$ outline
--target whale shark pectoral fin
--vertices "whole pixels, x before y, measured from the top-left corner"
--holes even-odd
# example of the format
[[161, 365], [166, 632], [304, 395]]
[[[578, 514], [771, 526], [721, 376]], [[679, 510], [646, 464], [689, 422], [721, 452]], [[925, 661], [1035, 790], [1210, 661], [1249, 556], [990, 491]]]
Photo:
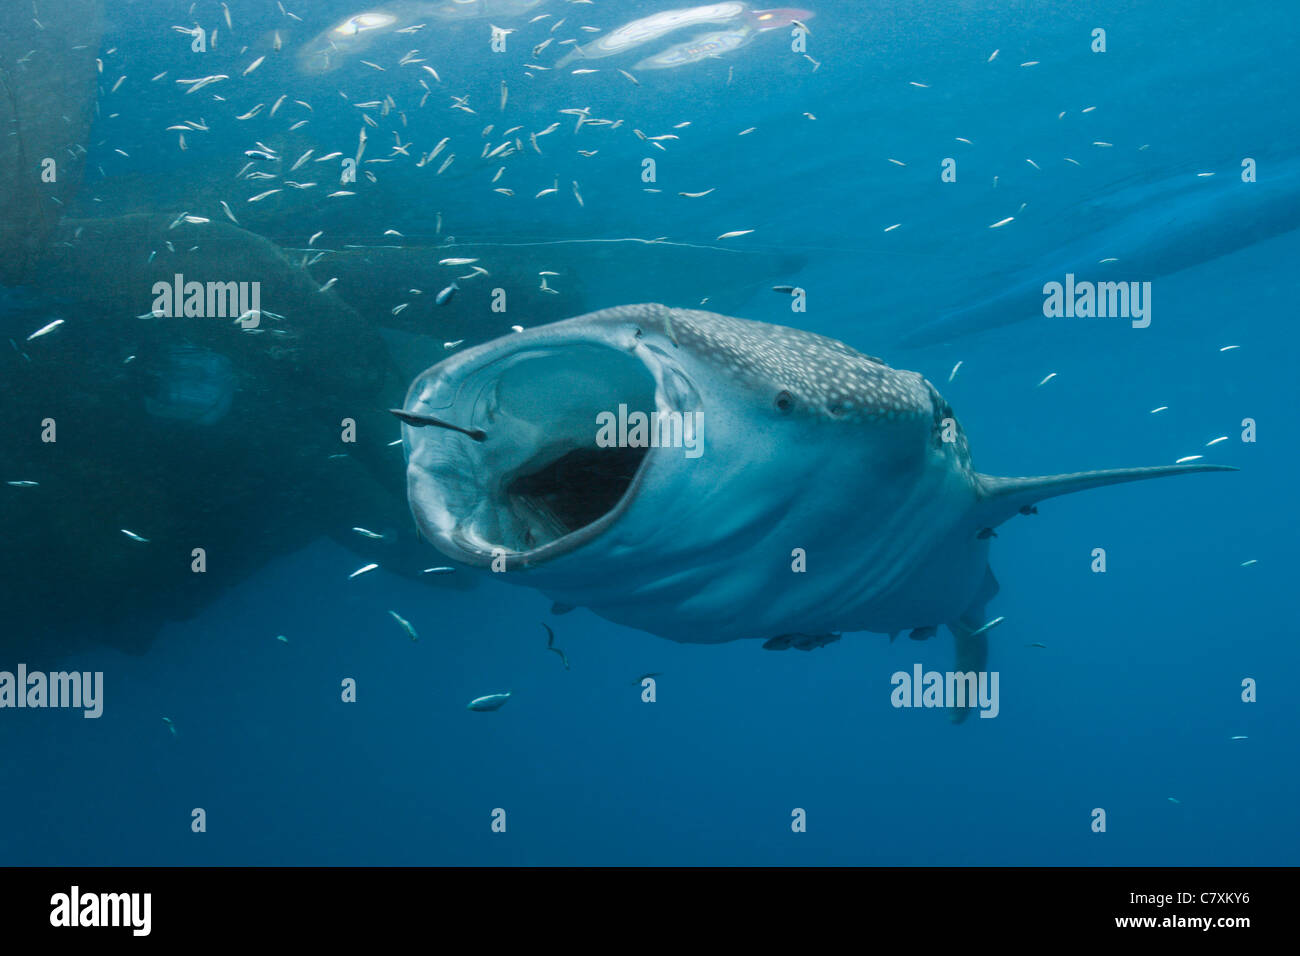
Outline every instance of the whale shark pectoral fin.
[[1034, 477], [1001, 477], [979, 474], [974, 477], [979, 501], [974, 511], [981, 526], [994, 527], [1027, 508], [1045, 499], [1108, 485], [1195, 472], [1238, 471], [1235, 467], [1207, 464], [1173, 465], [1101, 470]]
[[[955, 646], [955, 660], [954, 671], [958, 673], [974, 672], [977, 676], [984, 671], [987, 665], [988, 645], [987, 611], [986, 606], [997, 594], [1000, 587], [990, 567], [986, 565], [985, 575], [980, 587], [970, 605], [957, 621], [948, 623], [947, 627], [954, 636]], [[955, 724], [964, 722], [976, 707], [967, 706], [951, 710], [950, 721]]]

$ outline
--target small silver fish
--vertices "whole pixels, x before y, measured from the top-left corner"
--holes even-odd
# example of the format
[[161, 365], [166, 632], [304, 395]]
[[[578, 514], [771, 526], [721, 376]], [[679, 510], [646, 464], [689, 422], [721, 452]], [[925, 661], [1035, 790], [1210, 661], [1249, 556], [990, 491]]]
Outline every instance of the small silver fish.
[[360, 527], [353, 527], [351, 530], [366, 538], [382, 540], [383, 535]]
[[436, 304], [440, 306], [447, 304], [453, 297], [460, 287], [454, 282], [440, 291], [435, 298]]
[[988, 622], [971, 633], [968, 637], [973, 638], [987, 632], [997, 626], [1005, 620], [1005, 616], [999, 616]]
[[51, 322], [29, 335], [26, 340], [30, 341], [49, 333], [64, 323], [64, 319], [60, 318]]
[[418, 634], [409, 621], [408, 621], [394, 611], [390, 610], [388, 612], [398, 623], [408, 635], [412, 641], [418, 641]]
[[120, 529], [121, 532], [132, 540], [143, 543], [149, 543], [150, 539], [141, 536], [127, 529]]
[[467, 706], [468, 710], [479, 712], [495, 711], [501, 708], [511, 696], [512, 692], [507, 692], [503, 694], [491, 694], [473, 699]]
[[349, 579], [352, 579], [376, 569], [380, 566], [376, 564], [372, 563], [364, 566], [358, 569], [349, 575]]

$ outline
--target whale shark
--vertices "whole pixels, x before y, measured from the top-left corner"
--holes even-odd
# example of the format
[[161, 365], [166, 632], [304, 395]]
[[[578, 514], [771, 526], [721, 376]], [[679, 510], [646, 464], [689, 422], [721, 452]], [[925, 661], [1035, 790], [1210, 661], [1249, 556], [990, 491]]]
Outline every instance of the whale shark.
[[1200, 176], [1186, 169], [1157, 182], [1129, 185], [1088, 201], [1061, 217], [1082, 222], [1082, 235], [1055, 248], [1033, 248], [1028, 265], [1000, 280], [999, 291], [921, 325], [901, 337], [908, 346], [932, 345], [1021, 321], [1044, 319], [1045, 283], [1062, 281], [1068, 273], [1090, 281], [1151, 282], [1300, 228], [1300, 157], [1261, 157], [1258, 180], [1243, 181], [1238, 175]]
[[410, 37], [430, 25], [425, 20], [433, 21], [433, 34], [446, 24], [494, 18], [504, 22], [521, 16], [544, 4], [548, 0], [398, 0], [396, 2], [362, 10], [334, 24], [304, 45], [297, 56], [300, 72], [317, 75], [333, 71], [375, 45], [395, 44], [398, 37]]
[[727, 29], [700, 35], [638, 62], [633, 69], [657, 69], [678, 66], [732, 51], [751, 42], [758, 34], [790, 26], [802, 18], [806, 20], [814, 16], [812, 11], [799, 8], [753, 9], [739, 0], [725, 0], [721, 2], [660, 11], [634, 20], [598, 37], [586, 45], [573, 47], [556, 65], [560, 68], [580, 59], [600, 59], [621, 54], [687, 28], [711, 24], [727, 25]]
[[[986, 606], [999, 589], [988, 560], [993, 529], [1046, 498], [1118, 483], [1195, 472], [1234, 470], [1211, 464], [1166, 465], [1030, 477], [995, 477], [974, 470], [967, 437], [948, 403], [925, 378], [812, 332], [700, 311], [643, 304], [608, 308], [484, 343], [434, 365], [413, 381], [399, 415], [402, 423], [409, 505], [422, 535], [452, 561], [501, 572], [511, 582], [536, 588], [560, 605], [584, 606], [605, 619], [680, 642], [711, 643], [760, 638], [768, 648], [812, 650], [851, 632], [902, 633], [924, 640], [944, 624], [954, 635], [959, 671], [983, 671], [990, 627]], [[662, 434], [612, 443], [597, 441], [600, 421], [631, 419], [624, 407], [658, 415]], [[696, 454], [686, 455], [671, 422], [695, 423]]]

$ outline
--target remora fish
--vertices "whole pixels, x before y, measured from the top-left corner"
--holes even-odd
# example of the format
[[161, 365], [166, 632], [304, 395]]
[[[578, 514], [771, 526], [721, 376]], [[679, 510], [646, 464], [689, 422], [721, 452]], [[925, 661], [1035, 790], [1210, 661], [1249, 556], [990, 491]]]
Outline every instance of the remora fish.
[[[955, 635], [958, 671], [984, 671], [987, 655], [986, 605], [999, 589], [988, 562], [992, 529], [1043, 499], [1111, 484], [1191, 472], [1235, 469], [1203, 464], [1120, 469], [1024, 478], [995, 477], [974, 471], [966, 437], [947, 402], [926, 379], [813, 333], [710, 313], [649, 304], [615, 307], [502, 337], [447, 358], [415, 379], [402, 406], [418, 425], [430, 418], [445, 428], [403, 426], [409, 502], [421, 533], [445, 555], [468, 565], [506, 567], [505, 580], [537, 588], [556, 602], [586, 607], [615, 622], [682, 642], [713, 643], [753, 637], [780, 647], [817, 647], [852, 631], [930, 633], [942, 623]], [[702, 454], [690, 458], [681, 447], [597, 447], [597, 414], [620, 407], [704, 417]], [[792, 551], [806, 554], [807, 573], [792, 573]]]

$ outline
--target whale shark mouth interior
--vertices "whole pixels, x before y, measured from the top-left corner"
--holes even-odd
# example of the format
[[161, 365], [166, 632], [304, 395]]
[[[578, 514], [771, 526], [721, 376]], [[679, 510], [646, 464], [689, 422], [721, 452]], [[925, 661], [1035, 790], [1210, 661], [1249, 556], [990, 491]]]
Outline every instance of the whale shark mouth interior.
[[453, 442], [463, 460], [452, 480], [462, 484], [447, 497], [475, 506], [455, 517], [457, 543], [481, 554], [499, 547], [513, 553], [531, 553], [548, 546], [552, 555], [571, 550], [608, 524], [633, 498], [633, 487], [649, 450], [644, 447], [601, 447], [597, 445], [598, 414], [617, 413], [620, 405], [649, 412], [656, 408], [656, 382], [648, 368], [634, 356], [602, 345], [580, 344], [517, 354], [482, 370], [491, 374], [479, 390], [471, 419], [488, 435], [481, 445], [451, 434], [440, 439]]
[[524, 473], [515, 478], [506, 489], [506, 497], [512, 510], [527, 521], [529, 528], [523, 543], [529, 550], [590, 525], [614, 509], [629, 487], [648, 448], [600, 448], [576, 448], [534, 472]]
[[167, 349], [159, 355], [143, 363], [142, 371], [150, 387], [144, 399], [145, 410], [155, 418], [204, 425], [212, 425], [222, 420], [231, 409], [237, 383], [234, 368], [229, 358], [219, 353], [190, 345], [179, 345]]

